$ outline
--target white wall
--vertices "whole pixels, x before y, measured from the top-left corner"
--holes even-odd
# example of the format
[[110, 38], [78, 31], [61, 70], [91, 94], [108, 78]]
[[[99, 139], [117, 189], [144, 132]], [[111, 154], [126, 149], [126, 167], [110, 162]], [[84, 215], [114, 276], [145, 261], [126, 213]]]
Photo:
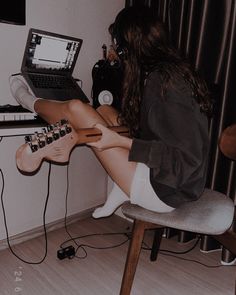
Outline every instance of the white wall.
[[[102, 57], [101, 47], [103, 43], [110, 44], [110, 39], [107, 29], [109, 25], [113, 20], [118, 11], [124, 7], [125, 0], [26, 0], [27, 11], [26, 26], [17, 26], [0, 23], [0, 104], [17, 104], [10, 93], [8, 85], [8, 78], [10, 74], [19, 72], [28, 31], [32, 27], [81, 38], [84, 40], [74, 73], [74, 76], [83, 80], [83, 91], [90, 96], [92, 82], [91, 75], [92, 67], [96, 61]], [[38, 173], [33, 176], [22, 175], [17, 169], [15, 163], [15, 151], [23, 142], [23, 136], [3, 138], [0, 144], [0, 166], [3, 171], [5, 179], [4, 201], [10, 235], [14, 235], [36, 227], [42, 225], [42, 215], [47, 189], [47, 180], [48, 164], [44, 163]], [[90, 150], [85, 147], [78, 147], [72, 152], [69, 170], [70, 182], [68, 215], [74, 214], [103, 202], [105, 198], [107, 185], [107, 178], [106, 174]], [[54, 221], [64, 216], [65, 209], [66, 177], [66, 166], [52, 166], [50, 196], [47, 214], [47, 222]], [[2, 215], [0, 210], [0, 240], [5, 238], [5, 232]], [[0, 190], [3, 183], [0, 179]]]

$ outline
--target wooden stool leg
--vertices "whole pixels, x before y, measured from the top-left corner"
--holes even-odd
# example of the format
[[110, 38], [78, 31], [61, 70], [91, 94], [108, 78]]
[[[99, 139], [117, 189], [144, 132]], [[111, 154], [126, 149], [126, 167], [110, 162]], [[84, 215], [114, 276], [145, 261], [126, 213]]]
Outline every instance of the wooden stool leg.
[[157, 259], [158, 254], [161, 242], [164, 229], [165, 228], [161, 228], [159, 229], [155, 229], [153, 241], [150, 257], [151, 262], [152, 261], [156, 261]]
[[131, 291], [132, 286], [135, 273], [141, 249], [143, 239], [145, 231], [145, 229], [149, 228], [150, 223], [142, 222], [144, 221], [135, 220], [134, 222], [131, 241], [130, 242], [127, 256], [126, 261], [125, 268], [124, 272], [121, 286], [120, 295], [129, 295]]

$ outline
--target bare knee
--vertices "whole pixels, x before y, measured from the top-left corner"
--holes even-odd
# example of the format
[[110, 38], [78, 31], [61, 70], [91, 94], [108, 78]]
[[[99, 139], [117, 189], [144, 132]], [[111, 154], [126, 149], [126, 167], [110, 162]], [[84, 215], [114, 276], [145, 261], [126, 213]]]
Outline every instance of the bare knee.
[[86, 122], [86, 116], [88, 119], [89, 115], [89, 110], [91, 107], [92, 106], [88, 105], [77, 99], [72, 99], [74, 100], [71, 100], [64, 102], [63, 114], [63, 118], [67, 119], [72, 125], [75, 129], [80, 128], [86, 127], [88, 126], [84, 126]]
[[74, 115], [79, 115], [81, 111], [82, 112], [83, 112], [86, 106], [86, 104], [81, 101], [77, 99], [72, 99], [74, 100], [70, 100], [66, 102], [66, 109], [65, 111], [69, 114], [73, 116]]
[[104, 121], [100, 115], [91, 105], [87, 104], [75, 99], [76, 100], [71, 100], [66, 103], [66, 108], [65, 112], [66, 114], [65, 118], [68, 118], [69, 121], [75, 129], [80, 128], [89, 128], [93, 126], [97, 123], [104, 123]]

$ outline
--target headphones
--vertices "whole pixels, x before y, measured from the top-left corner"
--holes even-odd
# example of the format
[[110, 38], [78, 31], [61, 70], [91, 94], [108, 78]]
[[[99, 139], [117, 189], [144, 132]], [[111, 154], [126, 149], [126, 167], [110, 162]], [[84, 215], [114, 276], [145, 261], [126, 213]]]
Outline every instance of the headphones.
[[115, 38], [114, 36], [113, 41], [115, 45], [115, 49], [116, 53], [121, 60], [123, 60], [127, 58], [127, 52], [128, 52], [127, 48], [121, 45], [120, 46], [120, 41], [119, 43], [116, 36]]

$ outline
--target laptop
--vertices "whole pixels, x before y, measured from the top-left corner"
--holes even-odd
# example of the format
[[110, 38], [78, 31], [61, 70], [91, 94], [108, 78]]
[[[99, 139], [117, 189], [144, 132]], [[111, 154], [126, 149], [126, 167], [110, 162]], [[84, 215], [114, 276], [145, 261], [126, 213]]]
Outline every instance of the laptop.
[[31, 28], [29, 32], [22, 63], [21, 70], [22, 75], [28, 84], [31, 90], [36, 97], [53, 100], [65, 101], [71, 99], [79, 99], [84, 102], [89, 102], [89, 100], [84, 93], [72, 75], [77, 59], [82, 43], [82, 39], [67, 36]]

